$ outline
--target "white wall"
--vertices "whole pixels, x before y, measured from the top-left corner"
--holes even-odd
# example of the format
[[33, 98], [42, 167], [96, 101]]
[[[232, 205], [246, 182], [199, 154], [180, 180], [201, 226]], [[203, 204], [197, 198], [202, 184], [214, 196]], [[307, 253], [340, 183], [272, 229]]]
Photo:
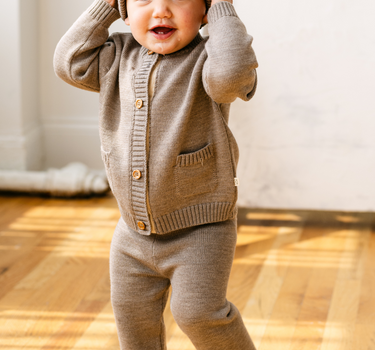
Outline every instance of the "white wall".
[[[375, 192], [373, 180], [375, 174], [374, 101], [372, 94], [375, 90], [375, 46], [373, 16], [375, 5], [371, 0], [289, 1], [234, 0], [237, 10], [254, 39], [253, 45], [260, 65], [258, 69], [259, 82], [257, 94], [251, 102], [236, 101], [232, 108], [230, 124], [240, 146], [239, 176], [241, 180], [239, 205], [253, 207], [358, 210], [375, 210]], [[61, 167], [72, 161], [82, 161], [92, 168], [102, 168], [97, 124], [98, 118], [98, 96], [69, 86], [55, 76], [52, 65], [53, 52], [58, 41], [77, 17], [91, 4], [91, 0], [11, 0], [1, 5], [8, 10], [0, 12], [0, 30], [11, 35], [2, 35], [1, 41], [6, 49], [6, 54], [1, 50], [0, 63], [2, 78], [0, 85], [0, 168], [31, 168], [29, 158], [37, 165], [39, 157], [44, 157], [44, 167]], [[119, 31], [128, 29], [120, 20], [110, 30]], [[38, 131], [38, 120], [42, 121], [44, 137]], [[34, 140], [33, 146], [25, 147], [26, 140]], [[21, 52], [22, 43], [33, 43]], [[44, 143], [42, 149], [38, 148], [37, 140]], [[26, 148], [30, 150], [35, 155], [27, 155]]]
[[238, 101], [233, 105], [230, 124], [237, 139], [241, 150], [239, 172], [241, 182], [239, 205], [254, 207], [328, 209], [349, 210], [375, 210], [375, 136], [375, 68], [375, 25], [373, 19], [375, 3], [369, 0], [361, 0], [267, 1], [236, 1], [236, 7], [248, 30], [254, 37], [254, 46], [259, 63], [259, 84], [257, 93], [250, 103]]
[[[100, 154], [100, 146], [98, 128], [98, 94], [81, 90], [70, 86], [55, 76], [52, 63], [55, 47], [60, 39], [83, 11], [90, 6], [93, 0], [63, 0], [39, 0], [40, 10], [40, 53], [42, 70], [41, 71], [41, 114], [45, 131], [46, 167], [61, 167], [72, 161], [80, 161], [92, 168], [102, 168], [103, 166]], [[111, 27], [111, 31], [126, 31], [127, 27], [124, 22], [119, 20]]]
[[0, 94], [1, 98], [0, 111], [0, 168], [5, 169], [33, 170], [41, 167], [43, 162], [42, 141], [42, 132], [38, 112], [38, 96], [39, 92], [38, 75], [38, 9], [36, 0], [13, 0], [1, 4], [2, 8], [0, 12], [1, 49], [0, 62]]
[[3, 47], [7, 47], [6, 51], [1, 50], [0, 61], [0, 70], [2, 82], [0, 85], [0, 94], [1, 98], [0, 111], [0, 163], [2, 168], [14, 167], [19, 168], [23, 154], [21, 147], [18, 146], [19, 140], [19, 130], [21, 126], [20, 94], [19, 83], [20, 79], [19, 60], [19, 41], [18, 10], [18, 4], [15, 0], [8, 4], [7, 11], [0, 11], [0, 29], [1, 33], [13, 32], [13, 36], [2, 35], [1, 42]]

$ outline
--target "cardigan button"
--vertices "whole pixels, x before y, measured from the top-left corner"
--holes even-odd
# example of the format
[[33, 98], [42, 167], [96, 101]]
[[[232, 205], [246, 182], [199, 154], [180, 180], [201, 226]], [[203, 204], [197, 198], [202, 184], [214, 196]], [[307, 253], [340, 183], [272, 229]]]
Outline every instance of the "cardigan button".
[[147, 54], [150, 55], [152, 55], [154, 52], [152, 50], [148, 50]]
[[133, 174], [133, 177], [134, 179], [139, 180], [142, 176], [142, 174], [140, 170], [134, 170], [132, 176]]
[[141, 109], [143, 106], [143, 100], [139, 99], [137, 99], [135, 105], [137, 109]]
[[144, 223], [140, 221], [137, 223], [137, 224], [139, 228], [139, 229], [144, 230], [145, 230], [146, 227]]

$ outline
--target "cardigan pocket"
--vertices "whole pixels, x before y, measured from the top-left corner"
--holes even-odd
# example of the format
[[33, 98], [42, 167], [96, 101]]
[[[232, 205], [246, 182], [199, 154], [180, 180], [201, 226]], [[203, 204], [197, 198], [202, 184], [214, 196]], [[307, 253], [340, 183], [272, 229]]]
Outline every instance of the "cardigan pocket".
[[214, 191], [218, 183], [213, 144], [209, 144], [196, 152], [185, 154], [180, 154], [177, 158], [174, 175], [177, 196], [186, 197], [200, 194]]
[[104, 163], [107, 177], [108, 183], [113, 193], [112, 181], [111, 176], [110, 155], [110, 150], [109, 152], [104, 150], [102, 146], [101, 147], [101, 155], [103, 162]]

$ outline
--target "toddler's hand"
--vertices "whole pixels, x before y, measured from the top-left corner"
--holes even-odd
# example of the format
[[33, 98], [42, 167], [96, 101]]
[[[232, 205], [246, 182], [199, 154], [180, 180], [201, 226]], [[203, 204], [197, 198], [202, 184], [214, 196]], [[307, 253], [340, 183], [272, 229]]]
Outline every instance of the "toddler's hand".
[[104, 0], [111, 5], [111, 6], [117, 10], [118, 10], [118, 4], [117, 0]]

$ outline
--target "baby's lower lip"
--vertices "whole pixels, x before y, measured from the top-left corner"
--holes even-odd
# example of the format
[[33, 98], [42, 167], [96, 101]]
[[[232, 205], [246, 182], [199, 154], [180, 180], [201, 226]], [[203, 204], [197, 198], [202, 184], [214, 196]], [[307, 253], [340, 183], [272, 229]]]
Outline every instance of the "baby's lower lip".
[[153, 36], [159, 40], [164, 40], [170, 37], [176, 30], [177, 29], [172, 28], [171, 27], [169, 31], [158, 31], [158, 28], [154, 28], [156, 29], [150, 31]]

